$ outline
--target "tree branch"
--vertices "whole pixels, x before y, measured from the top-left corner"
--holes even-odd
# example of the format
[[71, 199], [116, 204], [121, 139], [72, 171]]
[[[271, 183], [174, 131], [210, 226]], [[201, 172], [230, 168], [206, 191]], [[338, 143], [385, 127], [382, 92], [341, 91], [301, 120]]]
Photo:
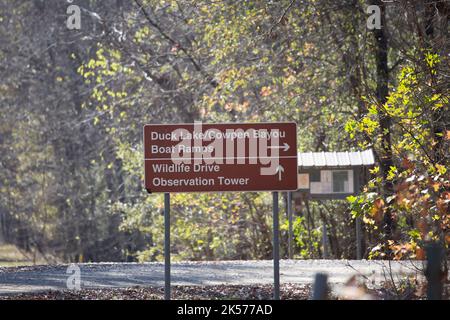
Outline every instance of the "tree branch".
[[173, 45], [182, 51], [193, 65], [196, 71], [200, 72], [202, 75], [206, 77], [210, 85], [215, 88], [218, 84], [210, 75], [205, 72], [201, 66], [188, 51], [183, 45], [174, 39], [168, 34], [153, 20], [145, 9], [139, 1], [140, 0], [134, 0], [136, 4], [139, 8], [142, 13], [151, 26], [153, 26], [162, 36], [164, 38]]

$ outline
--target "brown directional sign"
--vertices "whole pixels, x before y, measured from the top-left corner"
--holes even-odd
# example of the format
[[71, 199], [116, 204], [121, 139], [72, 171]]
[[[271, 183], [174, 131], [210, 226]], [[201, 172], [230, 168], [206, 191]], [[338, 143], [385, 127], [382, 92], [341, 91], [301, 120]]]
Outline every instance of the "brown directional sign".
[[190, 124], [172, 124], [145, 125], [144, 130], [145, 175], [145, 187], [150, 193], [195, 192], [261, 191], [292, 191], [297, 190], [297, 128], [295, 123], [239, 123], [217, 124], [204, 124], [200, 123]]

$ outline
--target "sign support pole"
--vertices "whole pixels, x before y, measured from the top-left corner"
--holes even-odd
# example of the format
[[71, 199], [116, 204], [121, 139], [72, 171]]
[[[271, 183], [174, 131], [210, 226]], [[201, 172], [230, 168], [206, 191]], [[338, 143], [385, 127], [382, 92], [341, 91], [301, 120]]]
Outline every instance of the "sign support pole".
[[279, 196], [278, 192], [273, 192], [273, 250], [274, 272], [274, 300], [280, 300], [280, 282], [279, 261], [279, 205], [278, 200]]
[[361, 221], [360, 217], [357, 217], [356, 220], [355, 224], [356, 230], [356, 256], [357, 260], [361, 260], [362, 258], [362, 242], [361, 237], [362, 239], [361, 230]]
[[327, 231], [327, 227], [326, 222], [327, 221], [323, 220], [322, 241], [323, 243], [323, 259], [327, 259], [329, 258], [328, 251], [328, 244]]
[[165, 229], [164, 246], [165, 268], [165, 288], [164, 292], [165, 300], [171, 300], [171, 273], [170, 275], [171, 270], [170, 247], [170, 193], [164, 193], [164, 221]]
[[289, 226], [288, 227], [288, 255], [289, 259], [292, 259], [293, 257], [293, 224], [292, 205], [292, 192], [288, 192], [287, 195], [287, 206], [288, 222]]

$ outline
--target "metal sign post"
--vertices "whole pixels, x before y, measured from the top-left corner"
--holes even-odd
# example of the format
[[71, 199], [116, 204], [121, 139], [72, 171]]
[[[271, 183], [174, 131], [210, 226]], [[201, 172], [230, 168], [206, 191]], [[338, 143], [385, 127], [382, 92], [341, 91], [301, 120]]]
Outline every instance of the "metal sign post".
[[293, 224], [292, 205], [292, 192], [288, 192], [287, 195], [287, 204], [288, 224], [288, 255], [289, 259], [292, 259], [293, 255]]
[[280, 300], [280, 283], [279, 260], [279, 217], [278, 192], [273, 192], [273, 250], [274, 272], [274, 300]]
[[361, 218], [357, 216], [355, 224], [356, 232], [356, 256], [357, 260], [361, 260], [362, 258], [362, 247], [361, 222]]
[[327, 221], [323, 220], [322, 241], [323, 243], [323, 259], [327, 259], [329, 258], [328, 245], [327, 232], [328, 234], [326, 222]]
[[165, 288], [164, 292], [165, 300], [171, 300], [171, 270], [170, 247], [170, 193], [164, 193], [164, 221], [165, 229], [164, 246], [165, 268]]

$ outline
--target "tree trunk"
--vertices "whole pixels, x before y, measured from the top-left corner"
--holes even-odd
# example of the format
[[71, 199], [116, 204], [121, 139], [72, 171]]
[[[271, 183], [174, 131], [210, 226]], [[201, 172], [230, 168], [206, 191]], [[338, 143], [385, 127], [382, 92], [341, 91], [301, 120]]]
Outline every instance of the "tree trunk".
[[0, 245], [4, 244], [5, 240], [3, 232], [4, 226], [4, 221], [3, 223], [4, 216], [3, 211], [0, 211]]
[[[439, 52], [439, 47], [446, 48], [448, 31], [447, 27], [449, 18], [450, 6], [444, 2], [439, 4], [431, 2], [426, 4], [424, 15], [424, 26], [426, 38], [424, 42], [427, 50], [433, 53], [437, 53], [444, 57], [445, 52]], [[444, 145], [444, 139], [446, 128], [445, 121], [444, 108], [438, 108], [432, 112], [432, 127], [435, 143], [433, 147], [433, 162], [436, 164], [445, 164], [446, 152]], [[436, 82], [436, 77], [430, 71], [431, 84], [437, 94], [443, 93]]]
[[[376, 0], [371, 3], [378, 6], [381, 8], [381, 15], [382, 29], [374, 29], [375, 42], [376, 72], [377, 76], [376, 97], [378, 101], [380, 111], [379, 114], [379, 119], [381, 138], [381, 148], [379, 156], [380, 162], [380, 168], [383, 179], [383, 194], [385, 198], [393, 193], [393, 182], [387, 179], [389, 171], [393, 165], [392, 155], [391, 134], [391, 117], [384, 111], [384, 105], [387, 101], [388, 93], [389, 74], [388, 63], [388, 39], [384, 28], [386, 24], [385, 19], [385, 4], [380, 0]], [[393, 229], [393, 221], [391, 213], [388, 207], [384, 217], [384, 230], [387, 238], [391, 237]]]

